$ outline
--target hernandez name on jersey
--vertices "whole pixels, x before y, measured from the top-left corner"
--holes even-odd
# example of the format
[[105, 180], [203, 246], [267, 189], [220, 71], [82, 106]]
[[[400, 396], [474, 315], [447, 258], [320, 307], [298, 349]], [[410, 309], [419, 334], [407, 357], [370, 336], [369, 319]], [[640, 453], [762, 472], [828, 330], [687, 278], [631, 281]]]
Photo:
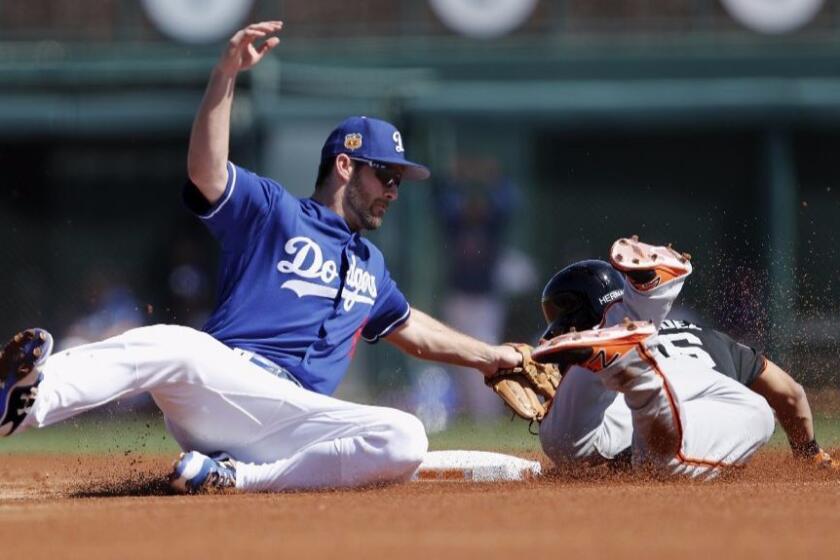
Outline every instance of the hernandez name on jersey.
[[221, 258], [217, 308], [203, 329], [228, 346], [258, 353], [287, 369], [308, 389], [331, 395], [344, 375], [359, 337], [374, 343], [409, 318], [409, 304], [389, 274], [382, 254], [371, 242], [349, 229], [344, 219], [311, 198], [298, 199], [273, 180], [260, 176], [229, 163], [227, 188], [219, 201], [210, 206], [193, 185], [187, 184], [184, 201], [192, 211], [199, 215], [221, 245]]
[[663, 356], [690, 358], [698, 361], [706, 367], [713, 369], [749, 387], [766, 367], [766, 358], [757, 350], [736, 341], [721, 331], [680, 320], [665, 319], [659, 327], [659, 349]]

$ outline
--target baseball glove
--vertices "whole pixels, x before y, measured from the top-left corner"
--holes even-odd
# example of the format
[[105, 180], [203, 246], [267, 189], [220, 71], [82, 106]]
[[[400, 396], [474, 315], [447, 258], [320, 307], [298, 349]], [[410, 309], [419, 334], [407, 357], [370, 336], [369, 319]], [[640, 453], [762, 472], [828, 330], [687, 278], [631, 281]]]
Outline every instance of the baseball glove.
[[520, 417], [527, 420], [540, 422], [547, 413], [561, 378], [560, 370], [556, 364], [544, 364], [538, 363], [532, 359], [531, 354], [532, 347], [526, 344], [506, 343], [518, 351], [522, 356], [522, 364], [514, 368], [500, 370], [493, 375], [485, 378], [485, 383], [494, 390], [505, 403], [509, 407]]

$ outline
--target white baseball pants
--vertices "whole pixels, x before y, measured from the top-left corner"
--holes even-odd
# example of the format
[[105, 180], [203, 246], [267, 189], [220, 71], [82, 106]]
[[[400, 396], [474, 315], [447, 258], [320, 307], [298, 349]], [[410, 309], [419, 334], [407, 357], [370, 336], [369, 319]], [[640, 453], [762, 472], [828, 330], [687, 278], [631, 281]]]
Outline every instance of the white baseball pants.
[[51, 356], [44, 367], [44, 377], [32, 410], [23, 426], [47, 426], [117, 399], [148, 392], [164, 414], [169, 431], [183, 449], [206, 453], [225, 451], [237, 459], [237, 488], [244, 491], [281, 490], [356, 486], [408, 480], [422, 461], [427, 449], [426, 433], [419, 419], [394, 409], [349, 403], [303, 389], [288, 380], [270, 374], [205, 333], [187, 327], [159, 325], [134, 329], [101, 342], [80, 346]]
[[595, 464], [614, 457], [628, 447], [632, 448], [634, 466], [647, 465], [665, 473], [701, 478], [714, 478], [726, 467], [742, 464], [770, 439], [774, 430], [774, 414], [765, 400], [739, 383], [712, 370], [695, 361], [683, 359], [665, 359], [659, 354], [654, 336], [647, 344], [649, 361], [641, 360], [635, 350], [598, 374], [579, 367], [572, 368], [563, 379], [551, 410], [540, 426], [541, 443], [547, 455], [558, 464], [581, 463]]

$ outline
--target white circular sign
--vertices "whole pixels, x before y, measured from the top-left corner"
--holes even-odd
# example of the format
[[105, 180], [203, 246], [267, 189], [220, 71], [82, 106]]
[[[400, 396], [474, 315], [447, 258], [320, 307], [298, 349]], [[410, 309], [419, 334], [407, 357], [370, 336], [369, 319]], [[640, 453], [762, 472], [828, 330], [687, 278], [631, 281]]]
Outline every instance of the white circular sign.
[[176, 40], [187, 43], [207, 43], [226, 38], [241, 26], [251, 9], [254, 0], [142, 0], [142, 5], [149, 18], [162, 33]]
[[539, 0], [429, 0], [431, 8], [441, 21], [452, 30], [467, 36], [479, 38], [490, 38], [502, 36], [514, 30], [524, 23], [532, 14]]
[[812, 20], [823, 6], [823, 0], [721, 0], [724, 6], [733, 18], [743, 25], [757, 32], [771, 34], [780, 34], [793, 31], [803, 26]]

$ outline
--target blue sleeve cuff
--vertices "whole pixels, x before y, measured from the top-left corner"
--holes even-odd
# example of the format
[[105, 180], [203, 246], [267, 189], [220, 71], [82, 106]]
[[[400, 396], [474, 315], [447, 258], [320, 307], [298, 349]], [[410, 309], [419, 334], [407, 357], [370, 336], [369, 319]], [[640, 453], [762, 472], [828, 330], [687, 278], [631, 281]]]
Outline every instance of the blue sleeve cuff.
[[189, 180], [185, 183], [183, 193], [183, 200], [186, 207], [192, 212], [202, 219], [209, 219], [216, 215], [225, 205], [231, 197], [235, 189], [236, 183], [237, 169], [231, 162], [227, 162], [227, 181], [224, 193], [214, 204], [210, 204], [198, 188]]
[[382, 331], [372, 337], [365, 336], [363, 332], [362, 336], [365, 341], [372, 344], [377, 342], [382, 338], [387, 336], [396, 329], [407, 321], [410, 316], [411, 307], [406, 303], [406, 311], [398, 318], [385, 327]]

